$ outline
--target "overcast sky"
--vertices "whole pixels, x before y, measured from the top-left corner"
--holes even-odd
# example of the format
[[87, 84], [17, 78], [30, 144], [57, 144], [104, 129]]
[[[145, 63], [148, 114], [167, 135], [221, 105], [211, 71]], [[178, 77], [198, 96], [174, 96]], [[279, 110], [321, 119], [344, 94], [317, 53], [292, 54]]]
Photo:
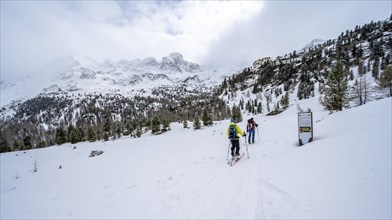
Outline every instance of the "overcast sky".
[[54, 58], [72, 55], [83, 55], [99, 61], [107, 59], [118, 60], [122, 59], [131, 60], [137, 58], [154, 57], [159, 61], [172, 52], [180, 52], [186, 60], [201, 64], [220, 65], [243, 63], [251, 63], [258, 58], [268, 56], [275, 57], [300, 49], [314, 39], [335, 39], [341, 33], [348, 29], [354, 29], [356, 25], [363, 25], [370, 22], [388, 19], [392, 12], [392, 4], [390, 0], [382, 1], [365, 1], [195, 1], [80, 1], [1, 1], [1, 80], [13, 80], [27, 74], [38, 71]]

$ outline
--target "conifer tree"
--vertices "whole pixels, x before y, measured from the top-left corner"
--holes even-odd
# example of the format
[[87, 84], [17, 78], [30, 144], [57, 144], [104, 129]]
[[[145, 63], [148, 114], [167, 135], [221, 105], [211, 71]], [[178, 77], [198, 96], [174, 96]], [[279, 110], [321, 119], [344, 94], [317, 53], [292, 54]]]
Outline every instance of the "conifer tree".
[[204, 126], [208, 126], [213, 124], [212, 118], [210, 113], [208, 111], [206, 107], [203, 112], [202, 118], [203, 124]]
[[136, 133], [135, 134], [137, 138], [141, 137], [141, 131], [139, 127], [136, 128]]
[[240, 101], [239, 107], [240, 105], [240, 110], [244, 110], [244, 101], [242, 98]]
[[226, 106], [226, 111], [228, 116], [231, 117], [232, 117], [232, 113], [230, 107], [228, 106]]
[[165, 132], [170, 130], [170, 121], [166, 118], [164, 117], [162, 120], [162, 131]]
[[257, 108], [257, 113], [260, 114], [262, 113], [262, 104], [263, 103], [259, 102]]
[[66, 141], [66, 135], [64, 129], [61, 127], [60, 127], [56, 129], [56, 135], [55, 140], [56, 144], [60, 145], [64, 143], [66, 143], [67, 139]]
[[161, 123], [160, 119], [156, 116], [154, 116], [151, 123], [151, 130], [153, 134], [155, 134], [159, 132], [160, 132]]
[[19, 145], [18, 141], [14, 140], [13, 145], [13, 150], [19, 150], [20, 149], [20, 145]]
[[80, 140], [81, 141], [85, 141], [85, 133], [83, 129], [82, 128], [78, 128], [77, 130], [78, 136]]
[[87, 135], [88, 137], [88, 141], [93, 142], [97, 141], [96, 140], [96, 134], [92, 126], [91, 125], [88, 129]]
[[281, 100], [281, 104], [283, 108], [287, 107], [289, 104], [289, 95], [288, 97], [289, 93], [287, 92], [286, 91], [284, 96], [282, 96]]
[[103, 137], [104, 141], [108, 141], [109, 140], [109, 136], [107, 132], [104, 132]]
[[103, 129], [105, 132], [109, 132], [111, 131], [112, 123], [111, 117], [112, 116], [109, 115], [105, 116], [103, 127]]
[[75, 143], [79, 142], [79, 138], [78, 137], [77, 132], [74, 128], [72, 131], [71, 129], [69, 136], [69, 142], [70, 140], [71, 144], [75, 144]]
[[25, 147], [25, 149], [32, 149], [31, 140], [31, 136], [27, 136], [23, 139], [23, 143]]
[[7, 140], [5, 137], [6, 136], [1, 135], [1, 132], [0, 134], [0, 153], [5, 152], [11, 151], [11, 149]]
[[253, 106], [252, 105], [249, 99], [246, 105], [246, 109], [249, 110], [247, 111], [251, 113], [252, 111]]
[[235, 107], [237, 106], [233, 105], [232, 112], [232, 118], [238, 122], [241, 122], [243, 120], [241, 111], [240, 107]]
[[183, 122], [183, 128], [188, 128], [188, 120], [185, 119]]
[[96, 131], [96, 140], [100, 141], [103, 136], [101, 129], [97, 128]]
[[382, 87], [389, 87], [390, 92], [389, 96], [392, 97], [392, 65], [390, 65], [386, 67], [382, 74], [380, 78], [380, 83]]
[[372, 75], [374, 78], [378, 79], [379, 71], [379, 60], [378, 58], [373, 62]]
[[347, 72], [342, 63], [338, 62], [332, 68], [331, 74], [329, 73], [326, 85], [324, 97], [324, 103], [328, 110], [333, 111], [335, 110], [342, 111], [343, 108], [348, 106], [348, 97]]
[[37, 144], [37, 148], [44, 148], [46, 145], [45, 141], [42, 141]]
[[68, 127], [67, 136], [68, 141], [72, 143], [73, 144], [77, 143], [81, 141], [81, 139], [79, 135], [79, 132], [74, 128], [72, 124]]
[[200, 129], [201, 127], [201, 123], [199, 117], [196, 115], [194, 118], [193, 122], [193, 126], [194, 130]]

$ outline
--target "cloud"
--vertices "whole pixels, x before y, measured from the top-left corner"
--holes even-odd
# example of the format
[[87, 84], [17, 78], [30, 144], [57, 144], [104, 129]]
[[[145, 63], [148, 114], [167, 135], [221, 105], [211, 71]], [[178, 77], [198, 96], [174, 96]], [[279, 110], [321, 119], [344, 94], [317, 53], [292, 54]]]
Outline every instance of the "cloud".
[[160, 1], [156, 2], [148, 1], [72, 1], [68, 2], [50, 1], [39, 2], [19, 1], [1, 1], [1, 64], [2, 79], [13, 78], [20, 75], [37, 71], [51, 60], [57, 57], [69, 55], [84, 55], [100, 61], [110, 58], [116, 60], [142, 58], [149, 56], [153, 56], [159, 59], [175, 51], [182, 53], [186, 59], [197, 62], [207, 55], [209, 45], [220, 38], [222, 33], [228, 30], [237, 22], [244, 22], [253, 15], [258, 13], [262, 6], [262, 2], [196, 1], [178, 1], [174, 2]]
[[258, 58], [282, 56], [300, 49], [314, 39], [319, 38], [326, 40], [331, 39], [336, 39], [341, 33], [355, 28], [356, 25], [363, 25], [371, 21], [386, 20], [391, 14], [392, 2], [384, 1], [266, 1], [259, 13], [255, 14], [245, 22], [237, 22], [232, 25], [231, 28], [221, 33], [221, 37], [209, 45], [209, 50], [206, 56], [202, 62], [206, 63], [222, 65], [229, 63], [243, 62], [249, 65]]
[[251, 64], [255, 59], [266, 56], [279, 56], [301, 48], [315, 38], [320, 38], [326, 40], [336, 38], [341, 32], [359, 25], [388, 18], [392, 4], [391, 1], [225, 1], [1, 1], [1, 79], [10, 79], [37, 71], [54, 58], [70, 55], [84, 55], [98, 61], [142, 58], [152, 56], [158, 59], [172, 52], [181, 52], [185, 59], [203, 64], [223, 65], [244, 62]]

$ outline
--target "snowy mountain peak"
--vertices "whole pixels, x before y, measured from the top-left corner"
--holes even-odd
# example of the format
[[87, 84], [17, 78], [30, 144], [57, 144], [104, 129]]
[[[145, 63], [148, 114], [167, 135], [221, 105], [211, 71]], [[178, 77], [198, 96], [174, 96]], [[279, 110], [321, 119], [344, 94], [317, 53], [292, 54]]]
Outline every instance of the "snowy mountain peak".
[[308, 44], [303, 47], [300, 51], [305, 51], [311, 48], [313, 48], [318, 45], [321, 44], [322, 44], [327, 41], [320, 39], [315, 39], [313, 40]]
[[[6, 105], [10, 103], [14, 100], [27, 100], [41, 93], [46, 94], [58, 91], [64, 91], [70, 93], [93, 93], [98, 91], [104, 93], [111, 93], [114, 91], [124, 94], [129, 93], [135, 94], [139, 91], [149, 89], [157, 88], [160, 86], [180, 86], [184, 83], [193, 87], [209, 85], [216, 85], [221, 82], [225, 76], [230, 75], [238, 70], [237, 68], [202, 68], [196, 63], [186, 61], [180, 53], [175, 52], [163, 57], [161, 63], [153, 57], [147, 57], [143, 59], [139, 59], [129, 60], [125, 59], [117, 60], [107, 59], [101, 62], [96, 61], [86, 56], [80, 55], [73, 55], [61, 57], [54, 59], [38, 72], [32, 73], [17, 81], [11, 82], [1, 81], [0, 86], [3, 94], [1, 105]], [[29, 88], [28, 92], [25, 88]], [[22, 93], [19, 91], [27, 91]]]
[[163, 57], [159, 67], [160, 70], [164, 70], [172, 72], [193, 72], [200, 71], [200, 68], [198, 64], [194, 63], [184, 60], [182, 55], [178, 52], [174, 52], [169, 55], [170, 56]]
[[169, 56], [165, 57], [175, 62], [180, 62], [184, 60], [182, 54], [181, 54], [177, 52], [173, 52], [173, 54], [172, 52]]
[[158, 61], [154, 58], [152, 57], [148, 57], [144, 59], [143, 60], [141, 63], [142, 65], [149, 66], [156, 66], [158, 65]]
[[165, 65], [170, 64], [176, 65], [180, 64], [184, 62], [183, 56], [179, 53], [175, 52], [176, 53], [172, 53], [168, 56], [163, 57], [161, 61], [161, 65]]

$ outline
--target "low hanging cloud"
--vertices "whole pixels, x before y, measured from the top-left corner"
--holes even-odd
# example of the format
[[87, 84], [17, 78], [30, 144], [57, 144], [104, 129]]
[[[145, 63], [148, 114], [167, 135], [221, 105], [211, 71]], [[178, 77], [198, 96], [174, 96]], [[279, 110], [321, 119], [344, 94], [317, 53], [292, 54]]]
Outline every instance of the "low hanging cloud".
[[228, 31], [235, 24], [245, 22], [260, 11], [263, 6], [263, 2], [219, 1], [180, 1], [172, 2], [160, 1], [156, 2], [150, 1], [72, 1], [68, 2], [50, 1], [39, 2], [33, 1], [1, 1], [1, 64], [2, 79], [14, 78], [37, 71], [54, 58], [70, 55], [84, 55], [99, 61], [110, 59], [116, 60], [141, 58], [152, 56], [158, 59], [174, 51], [182, 53], [185, 59], [197, 62], [202, 61], [208, 54], [210, 45], [220, 39], [222, 34]]

